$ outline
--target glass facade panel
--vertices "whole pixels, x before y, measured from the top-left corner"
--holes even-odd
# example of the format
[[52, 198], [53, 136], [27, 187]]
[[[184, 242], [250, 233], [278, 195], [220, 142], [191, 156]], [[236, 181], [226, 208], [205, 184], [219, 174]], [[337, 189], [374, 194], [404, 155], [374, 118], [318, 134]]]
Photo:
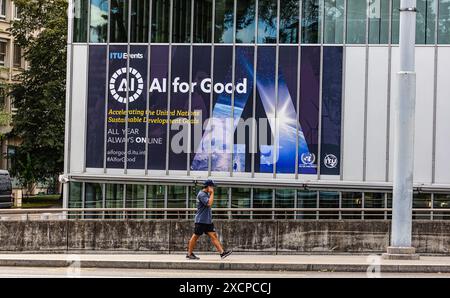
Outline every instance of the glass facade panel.
[[[369, 192], [364, 194], [364, 207], [367, 208], [384, 208], [385, 204], [385, 193], [373, 193]], [[384, 217], [384, 212], [370, 211], [366, 211], [363, 216], [367, 219], [383, 219]]]
[[[253, 192], [253, 208], [273, 208], [273, 190], [271, 189], [254, 189]], [[254, 211], [253, 219], [267, 219], [272, 217], [271, 212], [263, 211]]]
[[215, 34], [215, 43], [233, 43], [234, 18], [234, 0], [216, 0], [215, 9], [215, 22], [214, 26]]
[[150, 18], [149, 14], [150, 12], [149, 8], [150, 4], [150, 0], [131, 0], [131, 24], [130, 33], [131, 37], [129, 41], [137, 43], [147, 43], [149, 36], [149, 24]]
[[[146, 204], [147, 208], [164, 208], [165, 204], [165, 195], [166, 187], [161, 185], [148, 185], [147, 188], [147, 199], [146, 197], [147, 202]], [[147, 212], [147, 218], [152, 219], [164, 218], [164, 212]]]
[[170, 18], [170, 0], [152, 0], [152, 42], [159, 43], [165, 43], [169, 42]]
[[299, 43], [299, 0], [284, 0], [280, 2], [280, 19], [279, 26], [280, 24], [279, 41], [281, 43], [290, 44], [294, 44]]
[[389, 19], [390, 15], [389, 10], [390, 5], [389, 0], [371, 0], [369, 3], [369, 9], [368, 13], [369, 23], [369, 44], [389, 44]]
[[435, 44], [435, 35], [437, 8], [437, 0], [417, 0], [416, 28], [416, 44]]
[[[251, 208], [251, 189], [249, 188], [232, 188], [231, 191], [231, 200], [232, 208]], [[249, 219], [250, 217], [248, 212], [233, 212], [233, 218], [240, 219]]]
[[[317, 197], [318, 193], [315, 191], [306, 191], [301, 190], [297, 191], [297, 208], [317, 208]], [[316, 219], [316, 216], [317, 212], [315, 211], [301, 211], [303, 212], [298, 212], [296, 218], [299, 219]]]
[[[428, 209], [432, 207], [431, 194], [423, 193], [414, 193], [413, 200], [413, 209]], [[414, 211], [413, 214], [413, 219], [429, 220], [430, 218], [430, 214], [431, 213], [427, 212]]]
[[74, 13], [73, 18], [74, 16], [73, 25], [73, 42], [87, 42], [87, 34], [88, 14], [88, 10], [89, 0], [74, 0]]
[[259, 0], [258, 13], [258, 43], [264, 44], [265, 43], [277, 43], [277, 0]]
[[[319, 208], [339, 208], [339, 203], [340, 193], [336, 192], [320, 191], [319, 194]], [[320, 219], [337, 219], [340, 217], [335, 213], [337, 212], [327, 211], [320, 211]]]
[[212, 4], [213, 0], [194, 0], [194, 30], [193, 43], [211, 43], [212, 39], [212, 15], [213, 11], [212, 10], [213, 6]]
[[191, 27], [191, 11], [192, 9], [191, 4], [191, 0], [173, 0], [173, 14], [172, 37], [172, 42], [177, 43], [190, 43]]
[[[102, 208], [103, 206], [103, 186], [102, 184], [94, 183], [86, 183], [85, 186], [85, 201], [84, 208]], [[84, 218], [93, 219], [97, 218], [101, 218], [102, 217], [98, 213], [94, 213], [90, 214], [89, 212], [84, 212]]]
[[324, 5], [324, 38], [323, 42], [330, 44], [339, 44], [343, 43], [344, 17], [344, 12], [345, 0], [325, 0]]
[[[436, 209], [449, 209], [450, 207], [450, 194], [434, 194], [433, 203], [433, 207]], [[439, 212], [434, 212], [433, 217], [436, 220], [448, 220], [450, 219], [450, 215], [441, 213]]]
[[128, 6], [129, 2], [128, 0], [118, 0], [114, 1], [111, 1], [110, 16], [110, 43], [123, 43], [128, 42], [128, 16], [129, 10]]
[[[145, 204], [145, 186], [143, 185], [131, 184], [126, 186], [125, 208], [144, 208]], [[141, 212], [128, 212], [127, 214], [127, 218], [143, 218], [143, 213]]]
[[399, 42], [399, 23], [400, 11], [399, 13], [400, 5], [400, 0], [392, 0], [392, 16], [391, 43], [394, 44], [398, 44]]
[[[170, 208], [187, 208], [187, 190], [185, 186], [168, 186], [167, 203], [167, 207]], [[187, 213], [182, 211], [178, 211], [180, 212], [171, 212], [171, 215], [167, 217], [169, 218], [183, 218], [187, 216]]]
[[[364, 195], [360, 192], [343, 192], [342, 195], [342, 202], [341, 204], [342, 208], [362, 208], [363, 196]], [[343, 211], [341, 217], [342, 215], [342, 219], [361, 219], [362, 212], [358, 211]]]
[[69, 198], [68, 207], [71, 208], [81, 208], [83, 207], [82, 200], [82, 183], [76, 182], [70, 182], [69, 189]]
[[255, 0], [237, 0], [236, 23], [236, 43], [255, 43]]
[[347, 0], [347, 44], [364, 44], [366, 41], [366, 32], [367, 10], [367, 5], [366, 1], [358, 0]]
[[441, 44], [450, 44], [450, 0], [439, 0], [439, 7], [438, 28], [438, 42]]
[[[295, 190], [293, 189], [276, 189], [275, 192], [275, 208], [294, 208], [295, 206]], [[280, 211], [281, 212], [276, 212], [276, 214], [275, 218], [278, 219], [293, 219], [294, 217], [294, 212], [290, 212]]]
[[107, 0], [91, 0], [90, 11], [90, 43], [103, 43], [107, 42], [108, 14], [109, 5]]
[[317, 0], [303, 0], [302, 11], [301, 27], [302, 33], [302, 43], [311, 44], [321, 43], [321, 1]]
[[[124, 206], [124, 185], [122, 184], [106, 184], [106, 189], [105, 208], [123, 208]], [[122, 213], [118, 212], [106, 212], [106, 214], [105, 218], [122, 218]]]

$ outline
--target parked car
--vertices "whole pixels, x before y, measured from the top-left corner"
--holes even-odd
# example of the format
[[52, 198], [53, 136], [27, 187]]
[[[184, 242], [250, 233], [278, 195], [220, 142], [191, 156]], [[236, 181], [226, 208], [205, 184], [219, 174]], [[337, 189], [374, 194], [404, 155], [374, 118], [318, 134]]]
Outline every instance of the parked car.
[[12, 181], [8, 171], [2, 170], [0, 170], [0, 208], [11, 208], [13, 205], [12, 184]]

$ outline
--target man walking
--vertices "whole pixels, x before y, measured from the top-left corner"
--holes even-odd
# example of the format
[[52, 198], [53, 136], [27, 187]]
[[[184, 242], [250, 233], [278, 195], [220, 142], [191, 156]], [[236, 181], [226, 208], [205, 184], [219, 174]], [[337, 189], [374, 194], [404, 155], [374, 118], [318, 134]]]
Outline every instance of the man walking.
[[188, 249], [188, 253], [186, 258], [192, 260], [200, 260], [193, 252], [194, 249], [198, 240], [203, 234], [207, 234], [216, 248], [219, 253], [222, 260], [232, 254], [232, 251], [224, 251], [215, 231], [214, 225], [212, 221], [212, 212], [211, 208], [214, 202], [214, 193], [215, 183], [211, 180], [207, 180], [203, 185], [203, 189], [198, 193], [197, 198], [197, 211], [195, 217], [195, 228], [194, 233], [189, 242]]

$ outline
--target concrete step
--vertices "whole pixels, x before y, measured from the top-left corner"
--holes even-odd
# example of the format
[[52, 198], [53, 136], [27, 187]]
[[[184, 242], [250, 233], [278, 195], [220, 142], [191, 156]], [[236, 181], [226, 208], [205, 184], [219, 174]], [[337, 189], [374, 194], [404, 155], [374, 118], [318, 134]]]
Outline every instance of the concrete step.
[[384, 260], [379, 256], [370, 256], [326, 255], [322, 256], [316, 255], [277, 256], [233, 255], [224, 261], [215, 255], [201, 256], [201, 261], [190, 261], [185, 259], [184, 255], [159, 255], [101, 254], [82, 254], [78, 255], [64, 254], [1, 254], [0, 259], [0, 266], [37, 267], [63, 267], [104, 268], [151, 269], [204, 270], [287, 271], [296, 271], [301, 272], [310, 271], [347, 272], [424, 273], [450, 273], [450, 257], [423, 257], [419, 260]]

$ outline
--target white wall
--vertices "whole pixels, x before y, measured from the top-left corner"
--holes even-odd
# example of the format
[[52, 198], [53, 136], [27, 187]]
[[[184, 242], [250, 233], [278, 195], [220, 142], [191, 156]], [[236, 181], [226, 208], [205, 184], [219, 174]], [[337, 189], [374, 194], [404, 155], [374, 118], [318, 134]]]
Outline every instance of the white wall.
[[344, 116], [343, 129], [344, 127], [343, 142], [343, 180], [360, 181], [363, 179], [363, 158], [364, 136], [364, 118], [365, 96], [365, 67], [366, 51], [365, 47], [346, 47], [345, 70], [345, 93]]
[[369, 47], [368, 76], [367, 120], [366, 141], [366, 181], [385, 181], [386, 177], [387, 139], [386, 135], [388, 111], [387, 107], [388, 101], [388, 85], [389, 59], [389, 49], [386, 47]]
[[450, 184], [450, 160], [449, 156], [450, 152], [450, 47], [440, 47], [438, 51], [437, 78], [437, 91], [436, 114], [436, 140], [435, 163], [435, 182], [439, 184]]
[[73, 52], [73, 67], [72, 76], [74, 79], [72, 80], [71, 115], [72, 120], [70, 124], [71, 125], [70, 136], [70, 173], [79, 173], [83, 172], [85, 161], [85, 142], [84, 137], [86, 121], [87, 81], [88, 48], [86, 45], [74, 45]]

